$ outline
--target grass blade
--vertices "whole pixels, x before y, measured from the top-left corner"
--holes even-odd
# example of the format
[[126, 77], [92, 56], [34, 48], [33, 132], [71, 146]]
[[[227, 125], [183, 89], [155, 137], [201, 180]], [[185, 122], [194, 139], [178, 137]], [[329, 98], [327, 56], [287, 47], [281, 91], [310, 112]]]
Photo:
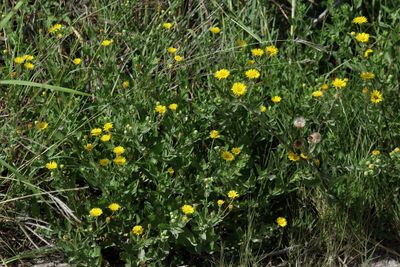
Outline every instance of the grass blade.
[[86, 93], [71, 89], [63, 87], [45, 84], [27, 81], [17, 80], [0, 80], [0, 84], [9, 85], [17, 85], [30, 86], [34, 87], [43, 88], [56, 91], [68, 93], [81, 95], [86, 96], [91, 96], [91, 95]]
[[5, 16], [3, 20], [0, 21], [0, 30], [2, 30], [6, 25], [14, 14], [22, 5], [24, 1], [21, 1], [17, 3], [12, 11], [11, 11]]

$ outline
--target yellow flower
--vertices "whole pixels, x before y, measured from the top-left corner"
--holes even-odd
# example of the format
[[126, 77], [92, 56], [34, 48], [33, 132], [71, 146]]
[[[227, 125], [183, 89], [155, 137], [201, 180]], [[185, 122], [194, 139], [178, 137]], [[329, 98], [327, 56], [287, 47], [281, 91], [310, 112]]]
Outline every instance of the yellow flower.
[[103, 213], [102, 209], [100, 208], [92, 208], [89, 213], [90, 213], [90, 216], [94, 217], [98, 217], [102, 215]]
[[73, 59], [73, 64], [78, 65], [81, 63], [81, 58], [77, 58]]
[[357, 16], [359, 17], [355, 17], [352, 21], [353, 23], [358, 24], [360, 25], [368, 22], [367, 18], [364, 16]]
[[318, 98], [322, 96], [323, 96], [323, 92], [319, 90], [315, 91], [312, 93], [312, 96]]
[[241, 149], [239, 147], [235, 147], [231, 149], [231, 152], [236, 156], [240, 154], [241, 153]]
[[143, 227], [139, 225], [137, 225], [132, 228], [132, 233], [138, 236], [142, 235], [144, 231]]
[[217, 34], [221, 32], [221, 29], [218, 27], [211, 27], [210, 30], [210, 32], [214, 33], [212, 34]]
[[99, 162], [100, 165], [102, 166], [106, 166], [110, 163], [109, 159], [105, 158], [104, 159], [100, 159]]
[[271, 46], [267, 46], [265, 49], [266, 53], [270, 56], [276, 56], [278, 54], [279, 50], [276, 46], [272, 45]]
[[380, 103], [383, 99], [382, 95], [378, 90], [374, 90], [371, 94], [371, 95], [370, 99], [372, 103], [376, 104]]
[[246, 64], [250, 66], [254, 65], [255, 64], [255, 60], [250, 60], [250, 59], [246, 61]]
[[98, 136], [102, 133], [102, 129], [100, 128], [95, 128], [91, 130], [91, 135], [94, 136]]
[[260, 112], [263, 113], [267, 111], [267, 110], [266, 106], [262, 105], [260, 107]]
[[113, 40], [111, 40], [105, 39], [107, 40], [103, 40], [101, 44], [102, 46], [106, 47], [112, 44], [113, 42]]
[[91, 151], [93, 150], [94, 146], [93, 145], [89, 143], [90, 144], [87, 144], [85, 145], [85, 149], [90, 152]]
[[130, 83], [128, 82], [130, 81], [125, 81], [122, 83], [122, 87], [125, 89], [129, 88]]
[[297, 154], [291, 151], [288, 152], [288, 157], [290, 161], [298, 161], [300, 160], [300, 156]]
[[109, 223], [110, 223], [111, 219], [111, 217], [109, 216], [107, 217], [106, 218], [106, 222]]
[[219, 131], [215, 130], [211, 130], [209, 134], [210, 138], [215, 139], [220, 137], [220, 135]]
[[121, 166], [125, 165], [126, 163], [126, 158], [122, 156], [118, 156], [113, 160], [116, 165]]
[[280, 103], [282, 99], [280, 96], [273, 96], [271, 99], [272, 102], [275, 103]]
[[230, 75], [230, 71], [226, 69], [219, 69], [221, 70], [217, 70], [214, 74], [214, 77], [218, 79], [218, 80], [225, 79]]
[[171, 167], [170, 166], [167, 170], [168, 174], [172, 176], [174, 174], [175, 170]]
[[308, 158], [309, 157], [305, 154], [301, 153], [300, 156], [301, 158], [307, 160]]
[[172, 26], [172, 23], [166, 22], [164, 22], [163, 25], [164, 28], [168, 30], [172, 28], [173, 24]]
[[371, 72], [362, 72], [360, 75], [360, 77], [364, 80], [370, 80], [375, 78], [375, 74]]
[[276, 219], [276, 223], [281, 227], [283, 227], [287, 226], [287, 220], [283, 217], [279, 217]]
[[14, 60], [15, 63], [17, 64], [21, 64], [26, 60], [22, 57], [16, 57]]
[[48, 128], [48, 123], [44, 121], [39, 121], [35, 122], [35, 125], [38, 130], [44, 130]]
[[57, 169], [58, 165], [55, 161], [52, 161], [46, 164], [46, 168], [49, 170], [52, 170]]
[[218, 201], [217, 199], [217, 204], [218, 206], [222, 206], [225, 202], [224, 200], [220, 199]]
[[175, 111], [177, 109], [178, 105], [175, 103], [173, 103], [168, 106], [170, 110]]
[[364, 52], [364, 56], [365, 58], [369, 57], [370, 54], [373, 53], [373, 50], [369, 48]]
[[107, 134], [106, 135], [102, 135], [100, 139], [101, 139], [102, 142], [106, 142], [110, 141], [111, 137], [111, 135]]
[[246, 78], [252, 79], [256, 79], [260, 77], [260, 72], [258, 70], [254, 69], [249, 69], [251, 70], [247, 70], [245, 73], [245, 75], [248, 77]]
[[178, 55], [177, 54], [174, 58], [176, 62], [181, 62], [183, 59], [183, 57]]
[[263, 50], [259, 48], [253, 48], [255, 49], [251, 49], [251, 51], [252, 55], [256, 57], [260, 57], [264, 54], [264, 50]]
[[228, 198], [233, 199], [231, 200], [238, 198], [239, 196], [239, 195], [235, 190], [231, 190], [227, 193], [228, 197]]
[[237, 44], [238, 44], [239, 47], [243, 48], [247, 47], [247, 42], [244, 40], [238, 40]]
[[347, 82], [346, 79], [335, 78], [333, 82], [332, 83], [333, 86], [337, 89], [341, 89], [347, 86]]
[[125, 151], [124, 147], [120, 146], [118, 146], [114, 148], [113, 151], [117, 156], [120, 155], [122, 155]]
[[358, 33], [356, 36], [356, 40], [360, 42], [365, 43], [369, 41], [369, 34], [367, 33]]
[[237, 82], [232, 85], [231, 90], [235, 96], [241, 96], [245, 94], [247, 90], [246, 87], [247, 89], [246, 85], [240, 82]]
[[29, 62], [26, 62], [24, 65], [25, 68], [30, 70], [34, 69], [35, 66], [33, 66], [35, 65]]
[[234, 160], [234, 156], [231, 152], [227, 151], [223, 151], [225, 152], [222, 152], [221, 156], [224, 160], [229, 161], [230, 161]]
[[62, 28], [62, 25], [58, 23], [56, 24], [55, 24], [51, 27], [48, 29], [48, 31], [51, 35], [52, 34], [58, 31]]
[[23, 58], [25, 61], [32, 61], [34, 58], [34, 56], [32, 55], [27, 54], [29, 55], [24, 55]]
[[177, 52], [177, 48], [173, 47], [170, 47], [167, 49], [168, 53], [173, 54], [175, 54]]
[[121, 207], [119, 204], [115, 203], [111, 203], [108, 207], [112, 212], [118, 211]]
[[194, 213], [194, 209], [193, 206], [185, 204], [186, 205], [183, 205], [181, 209], [182, 211], [185, 215], [189, 215]]
[[113, 124], [109, 122], [105, 123], [103, 126], [103, 130], [107, 132], [110, 132], [113, 128]]
[[374, 150], [370, 153], [375, 156], [376, 156], [380, 155], [380, 151], [378, 150]]
[[158, 104], [157, 103], [155, 110], [156, 112], [160, 114], [164, 114], [167, 110], [166, 106]]
[[328, 86], [329, 88], [328, 84], [324, 83], [323, 85], [322, 83], [321, 90], [327, 91], [325, 90], [328, 90]]

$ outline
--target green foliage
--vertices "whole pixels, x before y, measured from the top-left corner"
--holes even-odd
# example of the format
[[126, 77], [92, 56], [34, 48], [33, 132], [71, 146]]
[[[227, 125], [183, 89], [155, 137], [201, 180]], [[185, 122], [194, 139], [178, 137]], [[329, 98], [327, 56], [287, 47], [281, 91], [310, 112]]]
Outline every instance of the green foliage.
[[[291, 247], [285, 252], [288, 262], [309, 258], [309, 264], [325, 264], [330, 255], [341, 258], [343, 248], [352, 247], [349, 255], [359, 262], [370, 255], [359, 255], [368, 239], [385, 242], [399, 241], [400, 236], [399, 181], [400, 159], [399, 110], [400, 106], [397, 76], [400, 69], [394, 58], [399, 54], [399, 11], [395, 3], [363, 3], [359, 0], [348, 3], [296, 1], [296, 9], [292, 16], [290, 4], [279, 5], [274, 1], [171, 1], [170, 6], [160, 1], [88, 1], [72, 5], [72, 1], [36, 1], [32, 5], [4, 6], [5, 17], [0, 24], [8, 36], [1, 45], [0, 118], [5, 121], [0, 127], [1, 214], [13, 221], [21, 214], [48, 222], [50, 226], [34, 228], [33, 242], [44, 246], [46, 238], [53, 241], [70, 262], [82, 266], [99, 266], [121, 262], [129, 266], [175, 266], [183, 264], [209, 266], [230, 261], [245, 266], [257, 266], [270, 251]], [[246, 92], [239, 97], [230, 90], [236, 81], [246, 84]], [[17, 248], [0, 246], [0, 254], [13, 257]], [[225, 79], [216, 78], [215, 71], [226, 68], [231, 74]], [[250, 80], [244, 73], [250, 69], [257, 69], [261, 76]], [[357, 25], [351, 20], [362, 14], [368, 18], [368, 23]], [[369, 33], [369, 42], [358, 42], [357, 33]], [[259, 57], [252, 55], [253, 48], [261, 48], [265, 55]], [[376, 90], [384, 99], [380, 102], [372, 101]], [[277, 225], [277, 217], [285, 218], [288, 225]], [[341, 79], [345, 86], [339, 89], [334, 79]], [[221, 33], [211, 33], [210, 28], [217, 26], [221, 29]], [[364, 72], [375, 74], [372, 79], [362, 78]], [[212, 129], [219, 132], [218, 138], [211, 138]], [[112, 210], [110, 203], [118, 203], [121, 208]], [[167, 51], [169, 47], [178, 48], [174, 54]], [[101, 45], [104, 40], [111, 40], [108, 46]], [[326, 16], [317, 19], [326, 10]], [[172, 27], [163, 27], [169, 21]], [[123, 146], [123, 152], [114, 149]], [[178, 62], [176, 55], [184, 59]]]

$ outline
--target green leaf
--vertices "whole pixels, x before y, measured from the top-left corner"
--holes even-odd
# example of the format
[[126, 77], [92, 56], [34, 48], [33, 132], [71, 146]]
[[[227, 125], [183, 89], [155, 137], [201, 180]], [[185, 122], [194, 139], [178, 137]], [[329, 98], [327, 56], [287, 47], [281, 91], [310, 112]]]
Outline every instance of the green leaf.
[[21, 7], [24, 1], [21, 1], [17, 3], [12, 11], [11, 11], [5, 16], [3, 20], [0, 21], [0, 30], [2, 30], [7, 24], [16, 11]]
[[34, 87], [43, 88], [56, 91], [68, 93], [81, 95], [86, 96], [91, 96], [91, 95], [86, 93], [71, 89], [63, 87], [45, 84], [27, 81], [17, 80], [0, 80], [0, 84], [7, 85], [17, 85], [30, 86]]

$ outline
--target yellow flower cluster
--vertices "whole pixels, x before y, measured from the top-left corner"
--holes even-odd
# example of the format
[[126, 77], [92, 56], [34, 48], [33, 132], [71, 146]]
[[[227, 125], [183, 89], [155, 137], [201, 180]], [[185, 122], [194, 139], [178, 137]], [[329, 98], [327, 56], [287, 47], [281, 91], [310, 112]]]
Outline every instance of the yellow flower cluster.
[[19, 56], [14, 59], [14, 62], [17, 64], [23, 64], [24, 62], [24, 67], [29, 70], [30, 70], [34, 69], [35, 65], [31, 62], [34, 60], [34, 56], [29, 54], [27, 55]]

